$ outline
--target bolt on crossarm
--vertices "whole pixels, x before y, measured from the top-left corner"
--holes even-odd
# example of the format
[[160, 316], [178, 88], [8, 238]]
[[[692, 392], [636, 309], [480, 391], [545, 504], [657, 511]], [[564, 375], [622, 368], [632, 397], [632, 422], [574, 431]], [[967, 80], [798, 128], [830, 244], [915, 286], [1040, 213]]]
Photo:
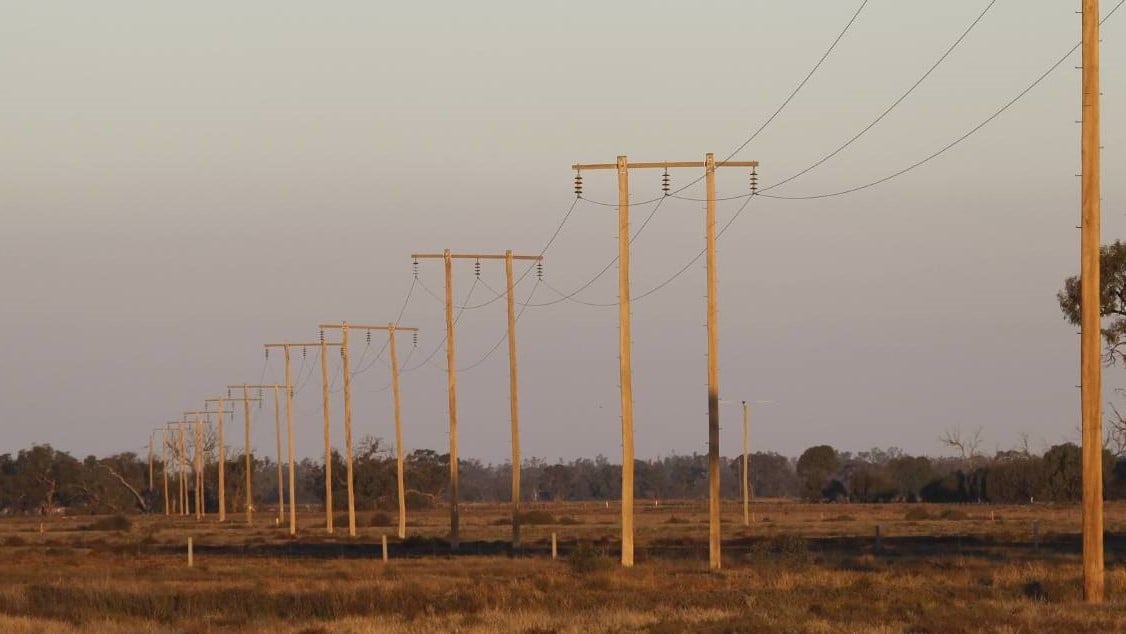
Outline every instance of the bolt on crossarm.
[[349, 535], [354, 537], [356, 533], [353, 463], [351, 392], [351, 379], [348, 330], [377, 331], [384, 331], [388, 332], [392, 371], [392, 381], [396, 438], [397, 484], [399, 513], [398, 534], [399, 538], [405, 538], [406, 518], [403, 443], [400, 413], [396, 341], [395, 336], [396, 331], [418, 332], [418, 328], [398, 326], [397, 324], [377, 325], [361, 325], [342, 322], [338, 324], [320, 324], [319, 329], [339, 329], [341, 333], [341, 345], [343, 369], [344, 415], [349, 523]]
[[718, 340], [717, 312], [716, 210], [715, 172], [718, 167], [738, 167], [751, 168], [752, 194], [755, 194], [757, 161], [730, 161], [716, 162], [713, 154], [707, 153], [704, 161], [637, 163], [629, 163], [627, 156], [618, 156], [616, 163], [576, 164], [571, 167], [576, 171], [576, 194], [581, 196], [581, 172], [591, 170], [616, 170], [618, 175], [619, 205], [618, 239], [619, 245], [619, 346], [623, 448], [622, 483], [622, 565], [629, 568], [634, 562], [633, 496], [634, 457], [630, 301], [630, 281], [629, 170], [634, 169], [665, 169], [663, 189], [669, 196], [667, 171], [671, 168], [703, 168], [705, 172], [706, 200], [707, 318], [708, 377], [709, 499], [709, 565], [713, 570], [721, 567], [719, 439]]
[[519, 505], [520, 469], [516, 358], [514, 284], [512, 266], [513, 260], [543, 261], [541, 255], [515, 255], [509, 249], [503, 255], [479, 253], [454, 253], [446, 248], [441, 254], [429, 253], [411, 254], [412, 259], [442, 259], [445, 265], [445, 311], [447, 326], [447, 365], [449, 409], [451, 530], [450, 538], [451, 548], [457, 549], [459, 540], [457, 425], [456, 372], [454, 334], [452, 261], [456, 259], [470, 259], [478, 261], [476, 273], [480, 276], [480, 260], [504, 260], [506, 264], [506, 283], [510, 372], [510, 393], [511, 429], [513, 462], [512, 466], [513, 546], [519, 547]]
[[319, 347], [321, 352], [322, 380], [322, 398], [324, 417], [325, 462], [326, 500], [325, 498], [326, 530], [331, 535], [333, 531], [333, 515], [331, 484], [331, 446], [329, 410], [329, 390], [327, 372], [327, 347], [342, 345], [338, 343], [330, 343], [322, 340], [318, 342], [284, 342], [263, 344], [267, 357], [271, 348], [282, 348], [284, 355], [285, 385], [290, 386], [287, 390], [287, 425], [289, 461], [289, 506], [290, 534], [295, 535], [297, 530], [295, 488], [295, 454], [293, 422], [292, 416], [294, 391], [291, 373], [291, 348]]

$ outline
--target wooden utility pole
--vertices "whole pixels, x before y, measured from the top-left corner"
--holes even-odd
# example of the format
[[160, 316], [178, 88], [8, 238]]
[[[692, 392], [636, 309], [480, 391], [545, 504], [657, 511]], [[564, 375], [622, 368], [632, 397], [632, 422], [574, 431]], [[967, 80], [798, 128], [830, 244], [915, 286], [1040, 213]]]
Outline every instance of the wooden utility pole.
[[223, 407], [223, 402], [231, 400], [229, 395], [225, 400], [221, 394], [219, 399], [204, 399], [204, 410], [207, 410], [207, 403], [216, 403], [214, 412], [205, 411], [205, 413], [215, 413], [217, 418], [218, 436], [216, 440], [218, 465], [218, 520], [226, 522], [226, 446], [223, 439], [223, 416], [234, 416], [234, 410], [228, 411]]
[[156, 430], [153, 430], [150, 434], [148, 449], [148, 491], [154, 491], [154, 452], [153, 443]]
[[318, 342], [308, 342], [298, 343], [290, 342], [268, 343], [264, 345], [267, 355], [270, 348], [281, 348], [284, 354], [285, 380], [287, 399], [286, 407], [289, 462], [289, 495], [290, 499], [289, 514], [291, 536], [296, 534], [295, 466], [295, 456], [293, 418], [293, 386], [291, 374], [291, 348], [298, 347], [303, 348], [319, 346], [321, 351], [324, 417], [326, 454], [326, 529], [331, 535], [332, 529], [331, 481], [331, 449], [329, 431], [328, 387], [326, 353], [327, 347], [341, 345], [337, 343], [329, 343], [322, 340]]
[[325, 495], [326, 531], [329, 535], [334, 533], [334, 510], [333, 499], [330, 418], [330, 394], [327, 355], [327, 344], [321, 336], [320, 349], [320, 358], [322, 385], [323, 429], [325, 449]]
[[167, 470], [167, 430], [161, 429], [162, 438], [161, 461], [162, 468], [163, 492], [165, 515], [170, 517], [170, 506]]
[[743, 518], [744, 526], [750, 526], [749, 499], [749, 489], [750, 485], [749, 466], [749, 418], [750, 414], [748, 402], [743, 401], [743, 438], [742, 475]]
[[204, 494], [203, 496], [204, 482], [203, 435], [201, 417], [198, 411], [194, 413], [195, 420], [193, 442], [193, 460], [195, 471], [195, 512], [197, 520], [202, 520], [205, 514], [203, 508]]
[[[514, 260], [542, 261], [541, 255], [515, 255], [508, 249], [503, 255], [470, 253], [454, 254], [447, 248], [442, 254], [411, 254], [414, 259], [442, 259], [445, 265], [448, 379], [450, 421], [451, 501], [451, 547], [456, 549], [458, 544], [459, 517], [458, 512], [458, 488], [456, 394], [456, 368], [455, 363], [452, 272], [452, 260], [457, 259], [492, 260], [504, 260], [506, 264], [506, 288], [508, 311], [508, 333], [510, 377], [510, 419], [513, 462], [512, 467], [512, 513], [513, 547], [519, 547], [520, 524], [519, 516], [520, 481], [519, 422], [518, 411], [515, 325], [516, 321], [512, 264]], [[476, 274], [480, 275], [479, 263]]]
[[282, 441], [280, 417], [280, 386], [275, 384], [274, 389], [275, 421], [276, 451], [277, 484], [278, 494], [278, 503], [279, 501], [277, 520], [279, 526], [284, 519], [285, 509], [284, 483], [282, 466], [283, 462], [282, 455]]
[[162, 435], [161, 466], [163, 485], [163, 493], [165, 512], [166, 517], [172, 514], [172, 506], [169, 494], [168, 467], [168, 462], [167, 451], [169, 442], [168, 437], [168, 432], [173, 432], [173, 438], [175, 438], [174, 429], [178, 422], [169, 422], [163, 427], [158, 429]]
[[188, 515], [187, 457], [184, 425], [185, 423], [182, 419], [178, 424], [179, 473], [180, 515], [184, 516]]
[[218, 410], [217, 428], [218, 432], [217, 444], [218, 474], [218, 522], [225, 522], [226, 518], [225, 483], [225, 461], [224, 418], [223, 420], [224, 408], [224, 399], [221, 395], [218, 399], [206, 399], [204, 403], [216, 402]]
[[196, 482], [196, 488], [194, 498], [197, 519], [202, 519], [205, 514], [205, 468], [206, 450], [203, 433], [203, 425], [211, 425], [210, 414], [230, 414], [234, 412], [212, 411], [207, 409], [206, 400], [204, 410], [185, 412], [184, 416], [195, 416], [195, 423], [193, 441], [193, 449], [194, 453], [193, 460]]
[[[253, 504], [252, 481], [253, 472], [251, 440], [250, 407], [251, 402], [261, 402], [261, 398], [252, 398], [249, 394], [249, 384], [227, 385], [227, 400], [234, 401], [239, 401], [243, 402], [244, 420], [244, 446], [245, 494], [245, 514], [247, 525], [253, 525]], [[231, 397], [231, 389], [242, 389], [242, 397]]]
[[1087, 603], [1102, 603], [1104, 595], [1103, 496], [1102, 487], [1101, 332], [1100, 297], [1101, 293], [1100, 268], [1101, 217], [1100, 110], [1100, 16], [1098, 0], [1082, 0], [1082, 176], [1081, 293], [1081, 363], [1083, 510], [1083, 595]]
[[[323, 329], [328, 328], [341, 329], [341, 345], [344, 409], [343, 419], [344, 423], [345, 449], [346, 485], [349, 528], [349, 537], [356, 537], [355, 501], [354, 482], [351, 405], [351, 379], [349, 349], [349, 325], [346, 321], [339, 324], [321, 324], [321, 340], [324, 340]], [[322, 350], [322, 373], [327, 378], [327, 364], [324, 359], [324, 350]], [[328, 395], [326, 390], [325, 396], [326, 412]]]
[[384, 331], [388, 332], [392, 371], [392, 381], [396, 442], [397, 479], [399, 515], [398, 537], [405, 538], [406, 526], [406, 512], [403, 444], [399, 396], [399, 373], [395, 335], [396, 331], [418, 332], [417, 328], [400, 326], [396, 324], [378, 325], [359, 325], [342, 322], [338, 324], [319, 324], [320, 329], [340, 329], [344, 384], [344, 394], [347, 483], [349, 502], [349, 529], [351, 537], [356, 535], [355, 525], [353, 459], [350, 386], [350, 360], [348, 342], [348, 330], [377, 331]]
[[257, 398], [251, 400], [257, 401], [261, 407], [261, 389], [274, 389], [274, 395], [275, 433], [277, 449], [277, 484], [279, 504], [278, 519], [279, 525], [283, 520], [285, 511], [283, 466], [282, 443], [282, 437], [280, 421], [280, 389], [285, 386], [278, 384], [237, 384], [227, 386], [228, 394], [227, 399], [231, 400], [229, 395], [232, 389], [244, 388], [244, 396], [247, 389], [257, 389], [259, 394]]
[[707, 197], [706, 201], [707, 315], [709, 479], [709, 564], [712, 569], [721, 568], [721, 552], [720, 511], [718, 352], [715, 171], [717, 167], [742, 167], [757, 168], [758, 161], [726, 161], [718, 163], [709, 152], [703, 162], [629, 163], [626, 156], [619, 156], [614, 164], [578, 164], [571, 166], [579, 176], [583, 170], [617, 170], [619, 194], [619, 345], [623, 447], [622, 488], [622, 565], [629, 568], [634, 562], [633, 542], [634, 454], [631, 349], [629, 247], [631, 238], [629, 226], [629, 169], [664, 169], [666, 173], [669, 168], [704, 168]]

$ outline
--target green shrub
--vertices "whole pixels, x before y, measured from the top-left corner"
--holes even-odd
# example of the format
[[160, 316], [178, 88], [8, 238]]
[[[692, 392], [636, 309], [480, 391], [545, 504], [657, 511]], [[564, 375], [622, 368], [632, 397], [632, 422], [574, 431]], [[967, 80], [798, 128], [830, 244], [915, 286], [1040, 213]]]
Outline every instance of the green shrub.
[[391, 515], [382, 511], [378, 511], [372, 515], [369, 522], [369, 526], [376, 527], [387, 527], [392, 526], [393, 521]]
[[568, 564], [573, 572], [577, 574], [587, 574], [607, 570], [612, 566], [611, 560], [591, 544], [587, 542], [580, 542], [577, 546], [569, 555], [567, 559]]

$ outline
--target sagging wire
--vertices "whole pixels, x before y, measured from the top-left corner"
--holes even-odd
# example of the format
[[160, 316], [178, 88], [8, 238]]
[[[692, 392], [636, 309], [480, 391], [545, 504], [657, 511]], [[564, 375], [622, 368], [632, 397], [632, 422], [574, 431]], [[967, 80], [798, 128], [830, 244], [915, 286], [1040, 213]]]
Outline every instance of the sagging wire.
[[[411, 372], [428, 363], [444, 346], [447, 340], [447, 336], [443, 336], [441, 340], [431, 353], [419, 365], [412, 367], [405, 367], [399, 372], [404, 373]], [[480, 280], [475, 278], [466, 296], [466, 303], [470, 299]], [[454, 322], [455, 327], [460, 320], [465, 311], [465, 307], [461, 307], [455, 317]]]

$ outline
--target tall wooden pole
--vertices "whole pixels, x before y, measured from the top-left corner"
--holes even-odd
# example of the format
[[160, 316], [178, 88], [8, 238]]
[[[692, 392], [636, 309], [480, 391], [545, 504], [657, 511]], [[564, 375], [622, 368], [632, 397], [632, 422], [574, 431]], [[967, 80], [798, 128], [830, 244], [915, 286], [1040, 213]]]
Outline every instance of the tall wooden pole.
[[[716, 268], [715, 171], [717, 167], [758, 167], [758, 161], [724, 161], [716, 164], [713, 154], [707, 154], [704, 162], [667, 161], [652, 163], [629, 163], [627, 156], [618, 156], [616, 164], [576, 164], [572, 167], [580, 177], [583, 170], [617, 169], [618, 175], [619, 203], [619, 347], [623, 460], [622, 469], [622, 566], [633, 566], [634, 540], [633, 515], [634, 483], [634, 456], [630, 308], [630, 292], [629, 169], [666, 169], [676, 167], [704, 168], [707, 182], [707, 216], [706, 220], [708, 365], [709, 505], [709, 542], [710, 564], [712, 568], [720, 568], [721, 556], [720, 550], [718, 440], [719, 419]], [[581, 179], [576, 176], [576, 192], [581, 196]]]
[[453, 280], [451, 250], [445, 249], [443, 253], [445, 278], [445, 301], [447, 336], [446, 346], [448, 373], [448, 390], [450, 461], [450, 548], [456, 550], [459, 545], [459, 500], [458, 477], [456, 376], [453, 300]]
[[155, 430], [150, 433], [150, 437], [148, 447], [148, 489], [153, 492], [154, 489], [154, 452], [153, 441], [154, 443]]
[[196, 516], [197, 520], [203, 519], [204, 514], [203, 504], [204, 500], [204, 467], [202, 423], [200, 414], [196, 413], [194, 440], [194, 444], [196, 484], [195, 496]]
[[396, 458], [398, 509], [399, 513], [398, 522], [398, 537], [403, 540], [406, 536], [406, 509], [405, 486], [404, 449], [400, 404], [399, 370], [396, 343], [395, 324], [388, 324], [390, 361], [392, 377], [392, 390], [396, 443]]
[[167, 436], [167, 430], [161, 430], [162, 436], [161, 465], [163, 484], [163, 492], [165, 512], [165, 516], [170, 516], [171, 512], [169, 494], [168, 476], [167, 445], [168, 441]]
[[341, 342], [344, 403], [344, 423], [346, 462], [346, 478], [349, 530], [349, 537], [356, 537], [356, 531], [353, 460], [350, 372], [348, 337], [349, 330], [347, 322], [343, 322], [341, 330], [342, 338]]
[[510, 409], [512, 468], [511, 480], [512, 510], [512, 548], [520, 548], [520, 530], [521, 462], [519, 432], [518, 386], [517, 361], [517, 347], [515, 335], [516, 318], [514, 289], [513, 254], [511, 250], [505, 250], [505, 262], [508, 327], [507, 331], [510, 378]]
[[251, 453], [250, 410], [250, 399], [247, 386], [243, 385], [243, 392], [244, 417], [245, 439], [244, 459], [245, 467], [245, 498], [246, 503], [245, 510], [247, 525], [253, 525], [253, 496], [252, 483], [253, 469]]
[[518, 546], [520, 541], [519, 510], [520, 485], [518, 400], [515, 331], [515, 315], [513, 289], [514, 285], [512, 268], [514, 260], [541, 261], [542, 255], [514, 255], [510, 249], [503, 254], [475, 253], [452, 253], [450, 249], [445, 249], [442, 254], [411, 254], [416, 261], [421, 258], [432, 259], [440, 258], [444, 261], [446, 289], [447, 364], [450, 422], [451, 470], [451, 546], [457, 548], [459, 519], [458, 512], [457, 413], [456, 392], [456, 374], [454, 332], [455, 323], [453, 307], [452, 267], [454, 259], [474, 259], [478, 261], [477, 275], [480, 276], [480, 260], [505, 260], [508, 303], [508, 330], [510, 373], [510, 398], [513, 460], [514, 459], [512, 482], [513, 490], [513, 545]]
[[274, 384], [275, 428], [277, 451], [277, 479], [278, 501], [278, 512], [277, 521], [280, 526], [284, 518], [285, 512], [284, 479], [283, 475], [282, 436], [280, 418], [280, 386]]
[[721, 543], [721, 507], [720, 490], [719, 435], [720, 424], [718, 370], [718, 328], [716, 228], [716, 166], [713, 153], [707, 153], [705, 159], [706, 203], [706, 267], [707, 289], [707, 353], [709, 466], [709, 567], [714, 570], [722, 568]]
[[182, 420], [179, 425], [179, 452], [180, 480], [180, 514], [185, 517], [188, 513], [187, 469], [186, 452], [186, 444], [184, 426]]
[[323, 430], [325, 450], [325, 463], [324, 467], [325, 479], [325, 499], [326, 531], [329, 535], [334, 533], [332, 486], [331, 432], [330, 431], [330, 404], [327, 353], [327, 347], [322, 334], [320, 351], [321, 361], [322, 388]]
[[[291, 371], [291, 347], [298, 346], [305, 348], [311, 346], [319, 346], [321, 359], [322, 389], [326, 455], [325, 467], [326, 497], [326, 529], [331, 535], [332, 529], [331, 472], [331, 453], [329, 419], [329, 397], [327, 363], [327, 346], [339, 346], [339, 343], [327, 343], [322, 335], [319, 342], [309, 342], [297, 343], [291, 342], [265, 343], [266, 352], [271, 348], [281, 348], [284, 354], [285, 380], [286, 398], [286, 409], [289, 467], [289, 512], [290, 534], [295, 535], [297, 530], [296, 511], [295, 460], [295, 444], [293, 422], [293, 402], [294, 394]], [[258, 385], [257, 388], [272, 387], [277, 389], [277, 385]]]
[[744, 526], [750, 526], [750, 521], [749, 504], [750, 494], [749, 455], [749, 406], [747, 402], [743, 400], [743, 444], [742, 467], [742, 486], [743, 508], [743, 520]]
[[1101, 603], [1104, 595], [1101, 378], [1100, 259], [1101, 220], [1100, 107], [1099, 0], [1083, 0], [1082, 21], [1083, 42], [1082, 49], [1082, 226], [1081, 249], [1081, 362], [1083, 506], [1083, 594], [1087, 603]]
[[289, 490], [289, 527], [290, 535], [296, 535], [296, 510], [295, 487], [295, 445], [293, 419], [293, 390], [291, 377], [290, 351], [288, 346], [284, 347], [286, 399], [286, 411], [288, 444], [289, 478], [288, 484]]
[[225, 472], [226, 462], [224, 428], [224, 400], [221, 394], [217, 400], [218, 420], [217, 419], [218, 430], [218, 522], [226, 522], [226, 497]]
[[621, 520], [622, 540], [621, 561], [622, 567], [632, 567], [634, 563], [634, 446], [631, 350], [630, 276], [629, 169], [627, 156], [617, 156], [619, 203], [618, 233], [619, 253], [619, 352], [622, 441], [622, 483]]

